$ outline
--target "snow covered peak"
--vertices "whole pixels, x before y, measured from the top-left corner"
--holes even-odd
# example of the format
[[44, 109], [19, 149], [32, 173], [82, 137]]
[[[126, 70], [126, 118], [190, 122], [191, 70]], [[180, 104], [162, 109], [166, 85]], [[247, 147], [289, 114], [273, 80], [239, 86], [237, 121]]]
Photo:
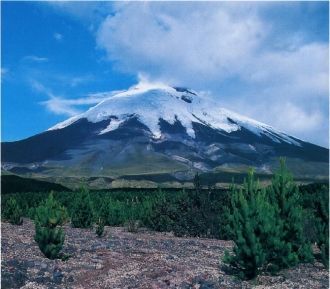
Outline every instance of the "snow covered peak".
[[62, 129], [80, 119], [85, 118], [94, 123], [109, 119], [109, 125], [99, 133], [102, 134], [116, 129], [126, 120], [133, 116], [149, 128], [155, 139], [161, 138], [162, 134], [160, 129], [159, 120], [162, 119], [173, 125], [178, 120], [186, 130], [190, 137], [195, 138], [195, 132], [193, 127], [193, 123], [199, 123], [214, 129], [224, 131], [228, 133], [239, 130], [243, 127], [260, 136], [263, 134], [271, 138], [277, 142], [283, 141], [300, 145], [295, 140], [285, 134], [279, 132], [269, 126], [264, 124], [240, 115], [220, 107], [219, 103], [213, 101], [191, 90], [181, 87], [170, 87], [162, 84], [146, 83], [142, 83], [125, 91], [120, 92], [105, 99], [101, 102], [87, 111], [58, 124], [48, 130]]

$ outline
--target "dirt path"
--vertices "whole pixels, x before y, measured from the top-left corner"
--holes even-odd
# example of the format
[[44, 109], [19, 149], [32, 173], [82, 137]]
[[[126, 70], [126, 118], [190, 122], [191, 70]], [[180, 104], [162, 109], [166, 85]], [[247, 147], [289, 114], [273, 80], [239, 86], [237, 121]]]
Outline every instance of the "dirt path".
[[33, 238], [34, 226], [30, 220], [24, 220], [23, 226], [15, 226], [2, 222], [2, 288], [112, 288], [150, 289], [163, 288], [199, 289], [226, 288], [282, 288], [304, 288], [308, 289], [319, 288], [328, 288], [328, 274], [321, 264], [317, 263], [299, 266], [293, 269], [284, 271], [277, 277], [261, 276], [256, 280], [248, 282], [242, 282], [231, 276], [227, 275], [221, 270], [220, 258], [224, 253], [225, 249], [231, 249], [232, 243], [228, 241], [190, 238], [177, 238], [167, 234], [144, 231], [135, 234], [126, 232], [124, 228], [105, 227], [105, 237], [98, 238], [93, 231], [73, 228], [65, 226], [66, 237], [64, 252], [73, 256], [68, 261], [50, 260], [44, 258]]

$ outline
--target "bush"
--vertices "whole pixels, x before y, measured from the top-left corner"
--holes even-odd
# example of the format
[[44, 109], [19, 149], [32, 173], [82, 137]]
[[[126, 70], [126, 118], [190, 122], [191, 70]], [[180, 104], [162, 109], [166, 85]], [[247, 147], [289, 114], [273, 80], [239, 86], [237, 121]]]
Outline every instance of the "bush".
[[18, 225], [22, 225], [23, 221], [22, 216], [22, 211], [15, 198], [11, 197], [7, 200], [5, 207], [3, 211], [3, 217], [4, 219], [9, 221], [11, 224]]
[[95, 214], [104, 220], [105, 224], [109, 226], [114, 226], [123, 225], [123, 216], [125, 209], [123, 203], [117, 200], [113, 200], [111, 197], [107, 197], [103, 200], [102, 204], [99, 205], [99, 209], [95, 208]]
[[75, 192], [73, 208], [72, 210], [71, 221], [72, 226], [76, 228], [91, 228], [93, 223], [93, 207], [90, 199], [90, 195], [88, 190], [83, 188], [76, 193]]
[[215, 197], [213, 190], [202, 190], [195, 186], [195, 190], [186, 194], [186, 193], [181, 194], [181, 196], [176, 202], [177, 214], [174, 222], [173, 231], [176, 236], [208, 237], [209, 238], [221, 238], [223, 232], [220, 226], [226, 204], [221, 199], [220, 201], [219, 196]]
[[47, 199], [36, 209], [35, 216], [35, 241], [37, 242], [40, 249], [45, 256], [50, 259], [54, 259], [59, 257], [59, 253], [63, 246], [65, 236], [63, 230], [57, 227], [63, 224], [67, 218], [67, 214], [65, 208], [61, 206], [54, 198], [52, 192]]
[[128, 232], [135, 233], [137, 233], [141, 225], [141, 222], [138, 220], [130, 219], [132, 220], [128, 220], [125, 224], [125, 226]]
[[307, 216], [302, 207], [302, 200], [298, 188], [294, 182], [291, 174], [287, 168], [284, 159], [280, 159], [280, 169], [276, 172], [271, 184], [269, 187], [268, 192], [271, 204], [276, 208], [278, 218], [283, 220], [283, 228], [284, 234], [283, 239], [286, 243], [291, 245], [293, 254], [296, 254], [296, 263], [300, 262], [309, 262], [313, 260], [313, 255], [310, 243], [304, 234], [304, 221]]
[[321, 253], [320, 255], [322, 263], [327, 267], [329, 266], [329, 203], [329, 186], [325, 184], [309, 184], [311, 185], [301, 186], [300, 189], [300, 193], [302, 194], [304, 203], [303, 202], [304, 207], [308, 212], [308, 221], [305, 225], [305, 236], [312, 242], [316, 243]]
[[151, 212], [147, 224], [148, 227], [155, 231], [162, 232], [168, 232], [172, 231], [174, 226], [175, 220], [178, 220], [178, 215], [177, 217], [178, 212], [177, 208], [174, 203], [166, 199], [165, 195], [161, 192], [160, 193], [157, 200], [156, 200], [152, 206]]
[[260, 190], [258, 183], [254, 180], [253, 171], [250, 171], [247, 179], [244, 183], [242, 189], [238, 189], [234, 186], [231, 187], [232, 193], [230, 214], [228, 217], [230, 234], [235, 244], [233, 250], [233, 254], [229, 255], [227, 251], [223, 261], [235, 272], [242, 278], [244, 277], [249, 279], [258, 275], [264, 268], [267, 258], [267, 249], [265, 245], [268, 241], [271, 228], [275, 230], [274, 225], [274, 211], [267, 201], [265, 192]]
[[254, 178], [253, 171], [249, 172], [247, 179], [244, 183], [243, 188], [238, 189], [234, 186], [231, 188], [232, 192], [231, 204], [229, 212], [227, 217], [229, 222], [228, 228], [231, 236], [235, 244], [232, 255], [226, 253], [224, 260], [231, 270], [238, 273], [239, 277], [244, 277], [248, 279], [253, 278], [261, 272], [268, 272], [273, 273], [283, 268], [287, 268], [296, 264], [300, 261], [311, 261], [313, 257], [310, 245], [304, 237], [303, 232], [303, 210], [300, 204], [299, 195], [290, 175], [285, 167], [284, 161], [281, 161], [281, 165], [279, 170], [275, 175], [271, 185], [267, 190], [261, 189], [258, 183]]
[[194, 179], [195, 186], [193, 190], [189, 191], [182, 190], [174, 195], [166, 195], [160, 191], [158, 195], [158, 199], [154, 200], [147, 226], [153, 230], [160, 231], [173, 232], [175, 236], [181, 237], [184, 236], [203, 237], [214, 238], [223, 238], [227, 236], [225, 230], [221, 225], [225, 220], [224, 216], [225, 210], [229, 200], [228, 196], [228, 192], [216, 191], [210, 187], [206, 190], [201, 188], [199, 177], [197, 174]]
[[329, 266], [329, 189], [324, 185], [319, 192], [319, 197], [315, 200], [317, 200], [317, 210], [315, 214], [317, 238], [317, 244], [321, 252], [321, 259], [323, 264], [328, 268]]
[[104, 232], [104, 220], [101, 218], [99, 218], [97, 223], [96, 232], [96, 233], [98, 237], [102, 237], [102, 236]]

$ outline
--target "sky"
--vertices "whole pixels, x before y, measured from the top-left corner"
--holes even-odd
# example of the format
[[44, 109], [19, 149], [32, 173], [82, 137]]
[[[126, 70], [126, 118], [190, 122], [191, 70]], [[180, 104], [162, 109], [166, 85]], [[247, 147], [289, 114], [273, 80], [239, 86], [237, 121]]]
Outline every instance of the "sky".
[[25, 138], [44, 131], [53, 125], [85, 110], [101, 101], [110, 92], [129, 88], [143, 79], [153, 82], [159, 82], [173, 86], [182, 86], [201, 91], [219, 102], [221, 106], [270, 125], [293, 136], [329, 148], [329, 7], [327, 2], [64, 2], [11, 2], [1, 1], [1, 122], [1, 141], [13, 141]]

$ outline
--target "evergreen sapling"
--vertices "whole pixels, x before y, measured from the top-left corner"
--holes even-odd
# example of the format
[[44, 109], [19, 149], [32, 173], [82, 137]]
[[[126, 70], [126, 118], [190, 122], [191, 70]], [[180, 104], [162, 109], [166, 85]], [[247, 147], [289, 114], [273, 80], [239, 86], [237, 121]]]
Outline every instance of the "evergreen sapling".
[[63, 246], [65, 235], [62, 228], [57, 228], [65, 222], [67, 215], [65, 208], [61, 206], [54, 198], [52, 192], [47, 199], [36, 209], [35, 218], [35, 241], [37, 242], [40, 249], [45, 256], [50, 259], [54, 259], [59, 257], [59, 253]]

